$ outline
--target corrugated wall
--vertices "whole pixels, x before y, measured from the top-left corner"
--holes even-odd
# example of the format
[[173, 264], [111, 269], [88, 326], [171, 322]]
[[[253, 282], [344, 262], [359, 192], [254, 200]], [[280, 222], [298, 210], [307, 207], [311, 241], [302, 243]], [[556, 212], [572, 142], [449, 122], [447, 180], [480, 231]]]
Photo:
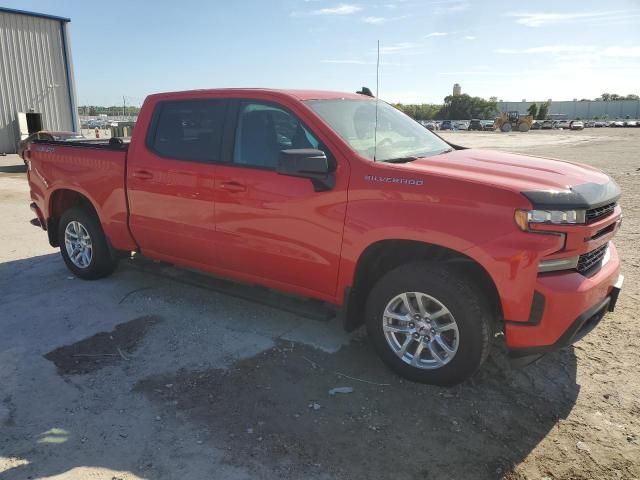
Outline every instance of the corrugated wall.
[[[602, 118], [606, 116], [609, 119], [624, 118], [628, 116], [634, 119], [640, 118], [640, 101], [636, 100], [618, 100], [614, 101], [552, 101], [549, 114], [564, 114], [570, 119], [580, 118], [583, 119], [590, 119], [596, 117]], [[498, 102], [497, 107], [499, 111], [518, 111], [522, 114], [526, 113], [530, 105], [533, 103], [540, 105], [545, 101], [537, 102]]]
[[42, 114], [44, 128], [55, 131], [74, 129], [71, 111], [71, 102], [64, 56], [62, 25], [60, 21], [4, 12], [0, 12], [0, 152], [10, 153], [15, 151], [18, 134], [17, 113], [33, 110]]

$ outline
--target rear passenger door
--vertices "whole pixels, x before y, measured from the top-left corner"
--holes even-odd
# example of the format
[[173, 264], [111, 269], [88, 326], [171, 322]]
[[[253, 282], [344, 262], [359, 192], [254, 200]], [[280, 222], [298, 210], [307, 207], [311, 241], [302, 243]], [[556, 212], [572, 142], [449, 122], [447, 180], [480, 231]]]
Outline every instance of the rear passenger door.
[[176, 263], [194, 266], [205, 266], [214, 264], [214, 170], [214, 163], [220, 159], [222, 133], [227, 104], [225, 100], [192, 98], [157, 102], [153, 111], [145, 141], [137, 143], [128, 153], [128, 196], [130, 211], [130, 228], [143, 253], [147, 255]]
[[[303, 123], [300, 118], [284, 107], [274, 103], [255, 100], [237, 101], [232, 110], [229, 133], [226, 138], [226, 163], [216, 166], [216, 244], [219, 255], [219, 267], [238, 277], [297, 293], [329, 298], [335, 294], [347, 198], [348, 166], [344, 160], [337, 159], [323, 143], [321, 138]], [[281, 150], [309, 148], [324, 150], [333, 166], [336, 179], [336, 186], [328, 191], [316, 192], [310, 179], [279, 175], [276, 169]]]

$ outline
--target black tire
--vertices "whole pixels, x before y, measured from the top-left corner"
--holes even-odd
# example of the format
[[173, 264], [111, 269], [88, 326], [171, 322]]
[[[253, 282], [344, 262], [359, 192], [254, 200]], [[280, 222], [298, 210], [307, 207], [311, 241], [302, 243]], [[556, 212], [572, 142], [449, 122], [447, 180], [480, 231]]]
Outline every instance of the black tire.
[[[66, 210], [59, 221], [58, 230], [58, 238], [61, 254], [69, 270], [75, 275], [83, 279], [90, 280], [102, 278], [110, 275], [115, 269], [117, 265], [117, 260], [112, 255], [109, 249], [106, 238], [102, 230], [99, 220], [94, 213], [79, 207]], [[87, 266], [82, 268], [74, 263], [70, 257], [65, 242], [65, 231], [68, 225], [75, 221], [82, 225], [88, 233], [91, 241], [92, 251], [91, 259]]]
[[[366, 327], [374, 347], [385, 363], [397, 374], [412, 381], [442, 386], [451, 386], [466, 380], [476, 372], [486, 359], [490, 351], [491, 311], [487, 300], [472, 281], [452, 268], [445, 265], [426, 262], [416, 262], [400, 266], [383, 276], [374, 286], [369, 294], [366, 306]], [[410, 365], [397, 356], [387, 341], [383, 328], [383, 314], [388, 303], [398, 295], [405, 292], [421, 292], [436, 299], [447, 308], [455, 320], [458, 330], [458, 348], [450, 361], [437, 369], [423, 369]]]

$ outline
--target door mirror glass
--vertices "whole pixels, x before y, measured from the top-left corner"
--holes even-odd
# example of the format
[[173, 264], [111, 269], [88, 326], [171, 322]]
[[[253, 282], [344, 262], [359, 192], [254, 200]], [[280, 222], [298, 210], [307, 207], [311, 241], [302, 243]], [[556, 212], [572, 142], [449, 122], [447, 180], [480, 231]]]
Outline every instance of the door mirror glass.
[[277, 167], [277, 172], [283, 175], [307, 178], [311, 180], [316, 191], [324, 191], [332, 189], [335, 185], [335, 177], [330, 170], [329, 166], [329, 162], [326, 155], [323, 151], [314, 149], [287, 149], [281, 151], [279, 161]]

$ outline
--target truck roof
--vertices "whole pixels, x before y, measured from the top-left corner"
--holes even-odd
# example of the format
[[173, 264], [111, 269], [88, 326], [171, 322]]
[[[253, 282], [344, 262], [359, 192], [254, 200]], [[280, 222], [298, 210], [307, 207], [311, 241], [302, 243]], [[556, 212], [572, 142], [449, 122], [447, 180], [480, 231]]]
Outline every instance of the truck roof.
[[293, 98], [300, 101], [311, 100], [342, 99], [369, 99], [370, 97], [360, 94], [334, 91], [312, 90], [280, 89], [256, 88], [223, 88], [221, 89], [205, 89], [169, 92], [152, 94], [148, 98], [157, 97], [168, 97], [189, 94], [211, 94], [236, 96], [240, 94], [271, 93], [278, 96], [284, 96]]

